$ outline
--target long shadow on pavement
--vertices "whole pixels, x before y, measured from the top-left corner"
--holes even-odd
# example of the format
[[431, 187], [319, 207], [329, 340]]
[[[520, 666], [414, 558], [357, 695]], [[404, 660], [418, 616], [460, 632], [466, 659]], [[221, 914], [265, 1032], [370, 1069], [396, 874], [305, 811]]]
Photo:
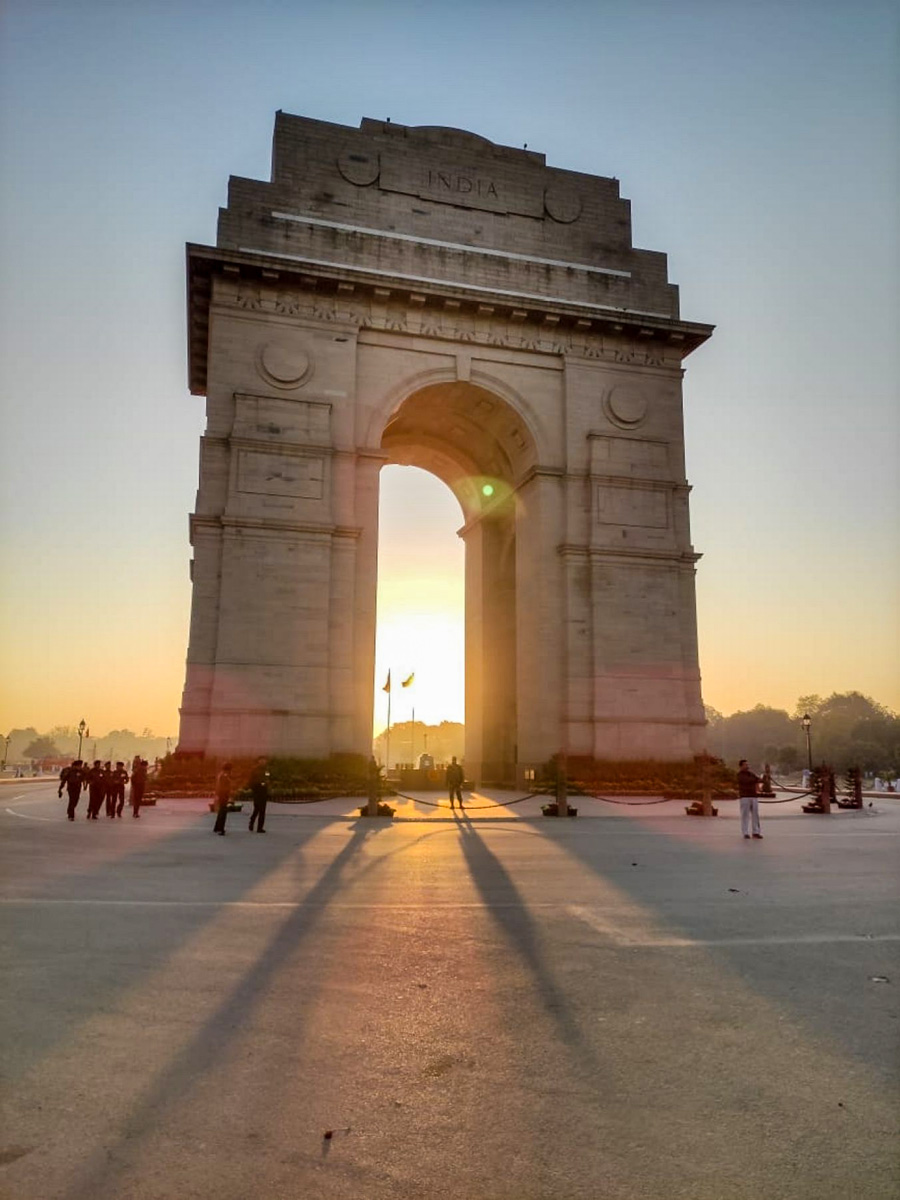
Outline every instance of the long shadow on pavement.
[[[612, 819], [591, 823], [592, 837], [569, 825], [559, 827], [543, 818], [525, 821], [599, 877], [623, 891], [652, 917], [655, 924], [675, 935], [697, 940], [705, 953], [752, 992], [790, 1012], [815, 1035], [865, 1064], [895, 1087], [897, 1013], [888, 1011], [887, 988], [875, 991], [869, 977], [880, 974], [896, 979], [898, 942], [864, 940], [867, 933], [896, 932], [891, 895], [897, 889], [887, 876], [873, 882], [870, 869], [853, 866], [852, 849], [837, 836], [819, 841], [815, 859], [798, 862], [777, 845], [778, 829], [766, 828], [764, 843], [744, 842], [736, 829], [733, 841], [717, 829], [715, 842], [700, 843], [692, 826], [671, 830], [653, 828], [647, 820]], [[845, 931], [847, 906], [854, 906], [863, 895], [871, 907], [850, 922], [849, 933], [860, 935], [860, 941], [827, 941], [828, 933]], [[785, 944], [740, 945], [742, 938], [786, 938]], [[802, 940], [817, 931], [824, 924], [824, 941]], [[599, 834], [613, 834], [607, 844]], [[629, 829], [640, 836], [629, 839]]]
[[8, 972], [2, 1005], [6, 1048], [4, 1074], [7, 1081], [19, 1078], [82, 1022], [110, 1009], [117, 997], [165, 964], [178, 949], [221, 913], [221, 905], [240, 900], [292, 855], [297, 855], [331, 821], [302, 821], [288, 831], [267, 831], [264, 839], [240, 826], [222, 840], [211, 835], [209, 823], [193, 823], [147, 845], [131, 847], [115, 859], [95, 863], [90, 871], [49, 879], [31, 893], [31, 899], [61, 901], [46, 905], [0, 905], [8, 929], [3, 938], [5, 959], [11, 963], [13, 954], [24, 956], [27, 969]]
[[472, 879], [485, 904], [486, 911], [498, 925], [509, 943], [525, 963], [532, 976], [540, 1002], [553, 1022], [564, 1045], [591, 1074], [594, 1087], [603, 1085], [603, 1066], [597, 1059], [592, 1046], [583, 1036], [564, 992], [556, 983], [541, 948], [536, 926], [529, 913], [527, 904], [500, 860], [493, 854], [464, 810], [458, 819], [461, 847]]
[[94, 1200], [100, 1194], [119, 1195], [116, 1189], [117, 1174], [128, 1169], [124, 1163], [119, 1169], [111, 1165], [118, 1148], [128, 1144], [128, 1156], [132, 1157], [142, 1142], [157, 1133], [161, 1115], [191, 1091], [207, 1072], [218, 1067], [227, 1052], [227, 1043], [239, 1031], [252, 1024], [254, 1010], [267, 993], [274, 976], [321, 920], [328, 904], [342, 885], [342, 876], [367, 839], [386, 826], [371, 822], [356, 824], [350, 840], [334, 858], [311, 890], [304, 896], [302, 906], [291, 910], [253, 966], [225, 999], [207, 1017], [198, 1031], [133, 1105], [116, 1133], [114, 1145], [106, 1145], [94, 1152], [78, 1173], [79, 1177], [66, 1194], [67, 1200]]

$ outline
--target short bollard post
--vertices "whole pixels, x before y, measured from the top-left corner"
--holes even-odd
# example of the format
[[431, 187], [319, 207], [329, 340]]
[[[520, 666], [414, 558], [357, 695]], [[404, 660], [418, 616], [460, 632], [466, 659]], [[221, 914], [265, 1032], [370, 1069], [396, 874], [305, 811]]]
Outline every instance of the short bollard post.
[[845, 806], [856, 809], [862, 809], [863, 805], [862, 790], [862, 774], [861, 770], [857, 765], [849, 768], [846, 781], [849, 794], [849, 798]]
[[713, 816], [712, 795], [709, 780], [708, 757], [705, 753], [702, 758], [701, 775], [701, 791], [702, 809], [704, 817], [709, 817]]
[[829, 768], [825, 768], [823, 772], [823, 785], [821, 794], [822, 810], [825, 814], [830, 814], [832, 801], [835, 797], [835, 779], [834, 772]]
[[370, 817], [377, 817], [380, 792], [380, 769], [374, 758], [370, 760], [368, 776], [368, 804], [367, 815]]
[[[710, 780], [710, 766], [713, 759], [705, 753], [696, 757], [694, 761], [699, 767], [699, 776], [694, 777], [694, 799], [685, 808], [686, 815], [693, 816], [714, 817], [718, 816], [718, 809], [713, 805], [712, 788]], [[696, 795], [699, 790], [699, 799]]]
[[834, 772], [824, 764], [812, 770], [811, 789], [814, 795], [810, 803], [802, 805], [802, 812], [812, 814], [831, 814], [831, 802], [836, 799], [835, 779]]
[[567, 786], [567, 755], [563, 752], [558, 756], [557, 765], [557, 786], [556, 790], [557, 806], [557, 815], [560, 817], [568, 817]]

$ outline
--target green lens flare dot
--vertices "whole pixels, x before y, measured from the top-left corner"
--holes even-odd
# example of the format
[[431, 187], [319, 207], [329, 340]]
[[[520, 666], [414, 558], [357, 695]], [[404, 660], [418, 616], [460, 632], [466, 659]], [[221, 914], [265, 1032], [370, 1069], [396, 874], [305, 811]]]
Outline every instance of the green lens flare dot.
[[482, 493], [485, 497], [489, 497], [493, 495], [494, 491], [493, 485], [489, 484], [484, 484], [482, 487]]

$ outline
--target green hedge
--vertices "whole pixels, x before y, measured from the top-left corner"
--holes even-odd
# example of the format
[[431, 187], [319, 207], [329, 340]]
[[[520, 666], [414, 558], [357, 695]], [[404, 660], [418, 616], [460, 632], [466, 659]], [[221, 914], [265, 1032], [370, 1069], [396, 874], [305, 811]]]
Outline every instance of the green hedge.
[[[320, 759], [292, 757], [274, 757], [267, 760], [270, 794], [274, 798], [297, 796], [367, 795], [368, 761], [363, 755], [344, 753]], [[148, 782], [148, 792], [157, 795], [212, 795], [217, 776], [224, 762], [232, 762], [233, 791], [237, 794], [244, 789], [258, 760], [254, 757], [213, 757], [170, 754], [161, 761], [159, 769]]]
[[[639, 760], [603, 760], [590, 757], [569, 755], [567, 759], [567, 786], [575, 791], [618, 795], [669, 795], [675, 798], [691, 798], [707, 787], [716, 795], [727, 795], [735, 792], [736, 774], [720, 759], [704, 755], [676, 762], [649, 759]], [[557, 760], [554, 756], [542, 769], [542, 786], [552, 789], [557, 773]]]

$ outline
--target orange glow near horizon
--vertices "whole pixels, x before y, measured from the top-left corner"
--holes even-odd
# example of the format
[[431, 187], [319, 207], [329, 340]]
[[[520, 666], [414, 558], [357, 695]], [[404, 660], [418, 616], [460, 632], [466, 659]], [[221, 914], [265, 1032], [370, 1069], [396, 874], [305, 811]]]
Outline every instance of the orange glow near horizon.
[[[464, 544], [455, 534], [463, 522], [460, 507], [450, 490], [433, 475], [414, 467], [388, 466], [382, 469], [379, 517], [379, 563], [378, 572], [374, 733], [380, 732], [387, 723], [387, 696], [383, 689], [389, 669], [391, 673], [391, 724], [410, 720], [414, 707], [416, 719], [434, 725], [443, 720], [464, 721]], [[415, 678], [407, 689], [401, 683], [414, 672]]]
[[[32, 726], [44, 734], [59, 724], [74, 727], [82, 717], [98, 737], [118, 728], [176, 738], [189, 623], [190, 597], [187, 544], [141, 546], [114, 545], [108, 561], [117, 564], [117, 586], [99, 599], [80, 539], [55, 547], [51, 569], [23, 569], [13, 554], [0, 599], [0, 657], [4, 682], [0, 694], [0, 732]], [[704, 700], [727, 715], [759, 703], [792, 711], [799, 695], [860, 690], [896, 711], [900, 706], [896, 671], [896, 632], [885, 642], [877, 611], [890, 608], [888, 588], [837, 586], [810, 605], [797, 602], [797, 593], [775, 587], [739, 590], [715, 566], [734, 547], [711, 544], [712, 534], [701, 527], [696, 540], [705, 553], [697, 575], [699, 639]], [[413, 467], [383, 467], [381, 488], [374, 731], [386, 725], [388, 699], [382, 690], [388, 669], [392, 669], [392, 722], [408, 721], [415, 705], [417, 721], [464, 720], [464, 544], [455, 534], [462, 524], [462, 511], [449, 489], [431, 474]], [[794, 579], [787, 552], [773, 544], [765, 561], [773, 579]], [[415, 671], [414, 686], [402, 690], [399, 683]]]

